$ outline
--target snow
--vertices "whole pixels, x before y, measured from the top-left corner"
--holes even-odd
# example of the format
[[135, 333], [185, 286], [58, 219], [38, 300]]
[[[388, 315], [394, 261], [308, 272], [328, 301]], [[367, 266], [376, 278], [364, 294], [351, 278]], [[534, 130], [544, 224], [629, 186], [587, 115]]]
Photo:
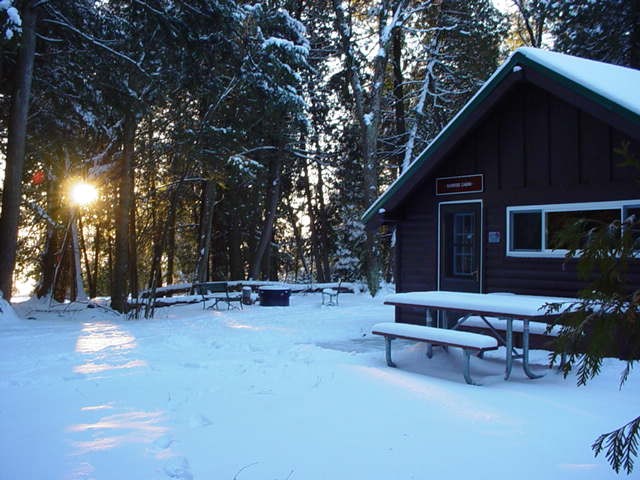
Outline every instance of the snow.
[[[0, 461], [2, 478], [13, 479], [289, 479], [378, 479], [443, 478], [505, 478], [515, 475], [522, 479], [617, 479], [602, 456], [594, 458], [590, 446], [595, 438], [637, 417], [640, 384], [634, 374], [621, 391], [617, 386], [624, 363], [609, 358], [600, 375], [584, 388], [550, 370], [542, 379], [530, 380], [517, 368], [509, 381], [504, 381], [504, 350], [488, 352], [484, 359], [472, 358], [471, 371], [483, 387], [466, 386], [460, 374], [463, 358], [459, 349], [436, 350], [431, 361], [425, 358], [425, 344], [399, 340], [394, 341], [395, 369], [386, 367], [383, 338], [369, 334], [374, 323], [393, 321], [393, 308], [362, 294], [342, 294], [339, 307], [322, 307], [320, 294], [292, 294], [290, 307], [245, 306], [243, 310], [202, 311], [202, 304], [158, 308], [155, 319], [128, 321], [104, 308], [31, 301], [13, 305], [20, 319], [2, 304], [0, 319]], [[548, 352], [532, 351], [535, 370], [545, 370]]]
[[372, 328], [372, 333], [394, 335], [432, 341], [438, 344], [438, 342], [465, 345], [479, 349], [492, 348], [497, 346], [497, 340], [493, 337], [486, 335], [455, 330], [430, 327], [426, 327], [418, 325], [405, 324], [389, 322], [375, 324]]
[[21, 31], [22, 20], [20, 15], [18, 11], [13, 5], [13, 0], [0, 0], [0, 13], [5, 12], [7, 19], [7, 23], [8, 25], [4, 32], [4, 36], [6, 40], [11, 40], [14, 36], [14, 34]]
[[485, 294], [443, 291], [430, 291], [428, 292], [412, 292], [389, 295], [384, 301], [388, 302], [405, 303], [410, 305], [438, 307], [449, 309], [456, 309], [477, 312], [489, 312], [526, 317], [539, 316], [545, 314], [546, 306], [552, 303], [556, 303], [568, 306], [578, 300], [574, 298], [502, 294]]
[[8, 17], [10, 22], [19, 27], [20, 26], [22, 25], [22, 21], [18, 11], [15, 7], [9, 7], [6, 11]]

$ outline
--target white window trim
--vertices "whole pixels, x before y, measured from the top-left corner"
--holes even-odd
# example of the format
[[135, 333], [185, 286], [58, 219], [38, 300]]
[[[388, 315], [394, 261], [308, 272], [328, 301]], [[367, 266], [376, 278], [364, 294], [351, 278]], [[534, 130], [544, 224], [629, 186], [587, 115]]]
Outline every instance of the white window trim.
[[[568, 251], [564, 249], [547, 249], [545, 244], [546, 230], [546, 213], [572, 211], [581, 211], [615, 209], [620, 209], [620, 220], [623, 221], [624, 210], [627, 208], [640, 207], [640, 199], [612, 201], [552, 204], [513, 206], [506, 207], [506, 257], [531, 258], [560, 258], [565, 257]], [[534, 211], [541, 213], [541, 240], [542, 250], [536, 251], [512, 250], [511, 221], [512, 213], [531, 212]]]

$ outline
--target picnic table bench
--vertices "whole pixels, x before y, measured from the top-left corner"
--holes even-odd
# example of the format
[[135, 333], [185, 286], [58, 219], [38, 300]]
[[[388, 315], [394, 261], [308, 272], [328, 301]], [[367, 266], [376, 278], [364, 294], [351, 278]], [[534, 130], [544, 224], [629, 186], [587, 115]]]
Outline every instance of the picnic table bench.
[[[395, 339], [403, 339], [428, 343], [445, 347], [457, 347], [462, 349], [464, 354], [464, 369], [463, 373], [465, 380], [468, 384], [474, 384], [470, 374], [470, 357], [472, 353], [478, 355], [489, 350], [495, 350], [499, 347], [497, 339], [489, 335], [417, 325], [388, 322], [375, 324], [372, 329], [373, 334], [384, 336], [385, 341], [386, 359], [388, 366], [397, 367], [391, 358], [391, 341]], [[428, 349], [428, 357], [432, 357], [432, 351]]]
[[[229, 310], [234, 302], [238, 304], [242, 310], [242, 294], [238, 292], [229, 291], [229, 286], [228, 282], [220, 281], [215, 281], [213, 282], [201, 282], [193, 283], [191, 289], [193, 293], [201, 295], [203, 304], [203, 311], [205, 308], [210, 309], [214, 308], [218, 309], [218, 305], [222, 302], [227, 304]], [[213, 300], [213, 304], [206, 307], [206, 302], [209, 300]]]

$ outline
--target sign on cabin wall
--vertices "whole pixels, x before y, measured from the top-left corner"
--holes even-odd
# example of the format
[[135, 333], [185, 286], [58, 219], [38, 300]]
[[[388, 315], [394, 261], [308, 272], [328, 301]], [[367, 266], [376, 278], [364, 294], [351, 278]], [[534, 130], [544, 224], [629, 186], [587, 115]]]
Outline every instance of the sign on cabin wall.
[[465, 193], [475, 193], [483, 191], [483, 174], [477, 174], [473, 175], [460, 176], [436, 178], [436, 195], [447, 195]]

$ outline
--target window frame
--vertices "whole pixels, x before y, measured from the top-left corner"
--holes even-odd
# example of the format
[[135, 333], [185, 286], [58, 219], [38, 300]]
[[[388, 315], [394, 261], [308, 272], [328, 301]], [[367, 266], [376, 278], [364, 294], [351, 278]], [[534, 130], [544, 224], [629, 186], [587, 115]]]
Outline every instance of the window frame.
[[[576, 211], [577, 212], [593, 210], [613, 210], [618, 209], [620, 212], [620, 221], [624, 220], [627, 211], [631, 208], [640, 208], [640, 199], [627, 200], [551, 204], [533, 205], [511, 206], [506, 207], [506, 256], [520, 258], [562, 258], [567, 254], [568, 250], [564, 249], [551, 249], [547, 247], [547, 213]], [[513, 240], [512, 231], [512, 215], [515, 213], [530, 213], [538, 211], [541, 215], [541, 250], [514, 250], [512, 247]]]

